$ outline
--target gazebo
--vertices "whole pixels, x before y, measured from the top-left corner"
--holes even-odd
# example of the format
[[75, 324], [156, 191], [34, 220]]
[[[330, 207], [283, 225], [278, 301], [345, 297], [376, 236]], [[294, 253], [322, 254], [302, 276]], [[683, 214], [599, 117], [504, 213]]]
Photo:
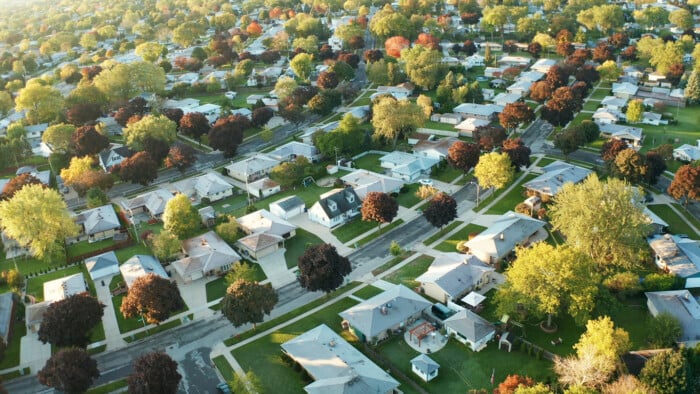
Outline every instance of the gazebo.
[[434, 331], [435, 331], [435, 327], [429, 322], [423, 322], [409, 331], [410, 339], [413, 340], [414, 335], [418, 340], [419, 347], [423, 338], [424, 338]]
[[460, 300], [463, 302], [471, 309], [476, 312], [480, 312], [483, 307], [484, 306], [480, 304], [487, 298], [483, 295], [472, 291]]

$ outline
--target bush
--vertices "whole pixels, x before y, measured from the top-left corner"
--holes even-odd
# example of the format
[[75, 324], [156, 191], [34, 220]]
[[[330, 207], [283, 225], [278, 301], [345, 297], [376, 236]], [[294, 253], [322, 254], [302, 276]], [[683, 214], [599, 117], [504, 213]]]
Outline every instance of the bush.
[[396, 241], [392, 241], [389, 248], [390, 252], [393, 256], [397, 256], [401, 255], [402, 251], [402, 249], [400, 245]]
[[527, 348], [527, 344], [525, 342], [521, 342], [520, 345], [520, 351], [524, 353], [525, 353]]
[[654, 348], [665, 348], [674, 346], [679, 337], [682, 335], [682, 328], [678, 320], [673, 316], [666, 312], [662, 312], [655, 317], [650, 321], [648, 339], [650, 345]]
[[638, 294], [642, 289], [638, 275], [631, 272], [621, 272], [607, 278], [603, 281], [603, 285], [613, 294], [618, 298], [623, 299]]
[[201, 204], [204, 205], [208, 205], [212, 202], [211, 201], [208, 197], [205, 197], [201, 198]]
[[661, 274], [653, 273], [647, 275], [644, 279], [642, 286], [645, 291], [666, 291], [676, 289], [683, 286], [679, 286], [679, 278], [672, 274]]

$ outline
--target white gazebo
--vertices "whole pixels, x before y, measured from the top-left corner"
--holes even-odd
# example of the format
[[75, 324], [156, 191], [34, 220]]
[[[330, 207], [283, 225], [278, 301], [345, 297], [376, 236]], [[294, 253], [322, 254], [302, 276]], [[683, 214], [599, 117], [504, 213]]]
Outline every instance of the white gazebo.
[[485, 296], [476, 292], [472, 291], [460, 300], [473, 308], [475, 308], [483, 302], [486, 298]]

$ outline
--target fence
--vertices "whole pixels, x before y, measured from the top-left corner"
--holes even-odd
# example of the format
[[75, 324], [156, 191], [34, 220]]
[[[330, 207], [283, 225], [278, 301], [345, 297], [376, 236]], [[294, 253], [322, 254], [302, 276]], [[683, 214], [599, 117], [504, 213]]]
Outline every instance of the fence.
[[116, 242], [112, 245], [96, 250], [85, 253], [80, 255], [67, 257], [67, 263], [72, 264], [97, 255], [111, 251], [121, 249], [132, 246], [136, 243], [135, 242], [129, 233], [127, 240]]

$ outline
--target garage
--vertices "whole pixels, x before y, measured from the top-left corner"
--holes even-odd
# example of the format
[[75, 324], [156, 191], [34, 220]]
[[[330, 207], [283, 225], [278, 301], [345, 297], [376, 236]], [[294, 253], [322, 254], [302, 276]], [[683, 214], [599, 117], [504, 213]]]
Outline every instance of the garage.
[[115, 275], [119, 273], [119, 263], [116, 254], [112, 251], [110, 251], [99, 255], [91, 257], [85, 260], [85, 264], [89, 274], [93, 281], [100, 280]]

